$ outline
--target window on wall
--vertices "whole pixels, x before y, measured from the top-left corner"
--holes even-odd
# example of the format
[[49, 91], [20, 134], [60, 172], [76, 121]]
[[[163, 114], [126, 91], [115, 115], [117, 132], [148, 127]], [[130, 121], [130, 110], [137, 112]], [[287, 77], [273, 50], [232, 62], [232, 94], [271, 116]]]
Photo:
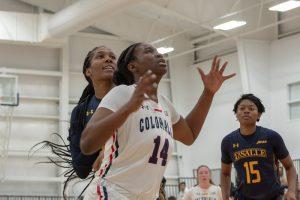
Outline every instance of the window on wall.
[[296, 82], [296, 83], [289, 84], [289, 103], [290, 119], [300, 119], [300, 82]]

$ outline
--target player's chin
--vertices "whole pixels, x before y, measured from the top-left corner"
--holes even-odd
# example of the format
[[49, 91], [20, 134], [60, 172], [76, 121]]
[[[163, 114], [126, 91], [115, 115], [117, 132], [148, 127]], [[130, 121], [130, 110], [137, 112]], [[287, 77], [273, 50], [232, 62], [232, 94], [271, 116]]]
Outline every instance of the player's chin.
[[112, 72], [108, 73], [103, 73], [101, 74], [101, 78], [100, 79], [104, 81], [109, 81], [113, 79], [114, 73], [110, 73]]
[[164, 76], [167, 72], [167, 68], [162, 68], [158, 67], [154, 69], [153, 68], [153, 72], [158, 76]]
[[255, 125], [256, 123], [256, 121], [250, 120], [241, 120], [240, 123], [244, 125], [250, 126], [251, 125]]

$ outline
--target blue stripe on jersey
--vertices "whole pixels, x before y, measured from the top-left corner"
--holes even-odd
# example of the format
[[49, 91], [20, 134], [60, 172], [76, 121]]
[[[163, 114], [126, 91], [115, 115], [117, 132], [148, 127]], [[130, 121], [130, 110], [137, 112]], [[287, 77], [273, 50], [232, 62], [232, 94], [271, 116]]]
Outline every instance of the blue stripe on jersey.
[[118, 153], [118, 149], [119, 147], [117, 133], [116, 136], [116, 142], [115, 143], [116, 145], [115, 158], [117, 158], [119, 154]]
[[103, 185], [104, 198], [104, 200], [108, 200], [108, 196], [106, 187], [104, 186]]

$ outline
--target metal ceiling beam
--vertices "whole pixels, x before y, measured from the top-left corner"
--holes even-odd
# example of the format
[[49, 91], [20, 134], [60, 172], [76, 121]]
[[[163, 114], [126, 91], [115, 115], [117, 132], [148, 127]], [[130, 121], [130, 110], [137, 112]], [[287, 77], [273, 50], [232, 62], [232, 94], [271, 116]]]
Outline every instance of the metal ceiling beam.
[[176, 11], [168, 9], [157, 4], [153, 2], [148, 1], [144, 3], [148, 4], [146, 3], [150, 4], [155, 7], [162, 11], [164, 13], [168, 13], [180, 19], [184, 20], [201, 27], [207, 30], [208, 30], [219, 33], [221, 35], [228, 36], [225, 32], [213, 29], [213, 28], [198, 21], [192, 18], [182, 14]]
[[216, 37], [220, 36], [220, 35], [216, 33], [213, 33], [200, 37], [190, 40], [191, 43], [193, 44], [203, 42]]
[[[262, 6], [261, 4], [262, 4], [260, 1], [259, 3], [249, 6], [249, 7], [238, 10], [238, 11], [227, 14], [224, 15], [213, 20], [209, 21], [202, 22], [202, 26], [204, 24], [213, 23], [219, 20], [221, 20], [231, 16], [239, 14], [246, 11], [257, 7]], [[189, 31], [195, 30], [198, 27], [194, 27], [192, 28], [183, 30], [173, 34], [163, 37], [151, 42], [151, 44], [154, 44], [159, 43], [177, 36], [180, 35], [181, 35]], [[264, 5], [268, 3], [274, 2], [277, 0], [266, 0], [263, 2], [263, 5]]]
[[248, 31], [241, 33], [235, 35], [227, 38], [210, 43], [206, 45], [202, 45], [198, 47], [192, 49], [179, 53], [172, 56], [172, 55], [167, 58], [168, 60], [188, 54], [193, 52], [199, 50], [214, 46], [228, 41], [236, 39], [236, 38], [244, 36], [261, 31], [272, 27], [277, 26], [284, 23], [298, 19], [300, 19], [300, 13], [299, 15], [295, 15], [295, 16], [284, 19], [281, 20], [264, 26]]
[[57, 38], [62, 38], [70, 35], [92, 24], [100, 18], [103, 18], [119, 12], [129, 6], [140, 1], [137, 0], [113, 0], [115, 1], [107, 0], [81, 0], [58, 12], [49, 20], [48, 25], [48, 34], [45, 39], [51, 39], [52, 37]]

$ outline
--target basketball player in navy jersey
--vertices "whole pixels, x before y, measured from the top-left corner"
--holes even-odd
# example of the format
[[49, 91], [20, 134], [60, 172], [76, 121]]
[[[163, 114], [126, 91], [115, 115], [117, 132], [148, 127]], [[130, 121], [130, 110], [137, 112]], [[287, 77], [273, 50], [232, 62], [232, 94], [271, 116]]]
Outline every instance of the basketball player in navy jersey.
[[237, 173], [238, 180], [238, 190], [236, 199], [241, 200], [277, 200], [282, 199], [283, 190], [278, 180], [275, 164], [276, 160], [279, 159], [286, 171], [288, 182], [288, 189], [285, 195], [284, 199], [291, 200], [296, 200], [295, 196], [296, 180], [296, 171], [288, 151], [281, 136], [275, 131], [262, 127], [256, 125], [265, 109], [259, 98], [258, 98], [252, 94], [244, 94], [235, 104], [233, 110], [240, 124], [240, 128], [236, 130], [224, 137], [221, 145], [222, 155], [221, 184], [223, 199], [229, 200], [231, 177], [231, 168], [233, 163]]

